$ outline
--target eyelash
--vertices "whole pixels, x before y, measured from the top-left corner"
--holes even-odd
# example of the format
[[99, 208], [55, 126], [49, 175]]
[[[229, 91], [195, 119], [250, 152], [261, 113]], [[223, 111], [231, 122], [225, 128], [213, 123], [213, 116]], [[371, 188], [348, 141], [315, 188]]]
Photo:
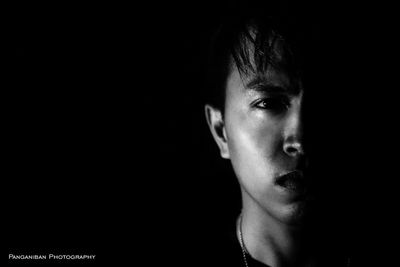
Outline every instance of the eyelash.
[[274, 112], [279, 112], [287, 110], [290, 106], [289, 100], [282, 97], [267, 97], [269, 98], [264, 98], [260, 100], [255, 102], [254, 105], [256, 108], [273, 111]]

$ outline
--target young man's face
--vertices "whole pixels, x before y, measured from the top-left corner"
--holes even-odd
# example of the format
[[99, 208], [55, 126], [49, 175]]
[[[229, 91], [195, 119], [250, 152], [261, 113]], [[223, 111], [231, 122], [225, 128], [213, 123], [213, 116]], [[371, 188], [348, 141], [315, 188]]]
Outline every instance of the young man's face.
[[220, 118], [224, 127], [219, 139], [217, 134], [213, 133], [220, 148], [222, 157], [230, 159], [242, 189], [243, 198], [259, 207], [269, 215], [285, 223], [296, 223], [301, 218], [308, 199], [305, 178], [303, 180], [305, 156], [302, 140], [303, 136], [302, 110], [304, 93], [299, 82], [292, 82], [287, 71], [270, 68], [261, 78], [256, 75], [240, 75], [238, 69], [234, 66], [227, 80], [224, 116]]

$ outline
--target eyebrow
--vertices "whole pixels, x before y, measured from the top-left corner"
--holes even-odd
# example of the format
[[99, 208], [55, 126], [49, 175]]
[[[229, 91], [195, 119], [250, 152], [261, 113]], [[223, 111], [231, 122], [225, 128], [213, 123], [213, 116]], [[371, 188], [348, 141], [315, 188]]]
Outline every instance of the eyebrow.
[[288, 88], [280, 86], [278, 86], [270, 82], [266, 79], [261, 77], [256, 77], [252, 79], [246, 84], [245, 83], [245, 88], [251, 90], [266, 92], [271, 93], [287, 93], [289, 92]]
[[295, 88], [278, 85], [274, 84], [269, 81], [264, 77], [257, 76], [252, 79], [247, 83], [245, 84], [245, 88], [248, 90], [253, 90], [255, 91], [268, 93], [275, 94], [296, 94], [299, 92]]

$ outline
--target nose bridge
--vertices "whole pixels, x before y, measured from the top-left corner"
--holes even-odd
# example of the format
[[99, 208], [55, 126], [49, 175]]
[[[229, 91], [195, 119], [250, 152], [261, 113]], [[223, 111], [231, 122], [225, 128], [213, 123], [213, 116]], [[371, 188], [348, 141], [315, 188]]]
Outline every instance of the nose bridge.
[[297, 156], [304, 153], [303, 146], [303, 122], [301, 104], [301, 99], [297, 100], [292, 106], [292, 107], [287, 115], [288, 116], [286, 121], [284, 133], [284, 137], [283, 150], [290, 156]]
[[296, 140], [300, 142], [303, 136], [303, 122], [301, 106], [300, 99], [293, 107], [288, 115], [288, 117], [285, 129], [285, 135], [286, 139], [293, 139], [292, 141]]

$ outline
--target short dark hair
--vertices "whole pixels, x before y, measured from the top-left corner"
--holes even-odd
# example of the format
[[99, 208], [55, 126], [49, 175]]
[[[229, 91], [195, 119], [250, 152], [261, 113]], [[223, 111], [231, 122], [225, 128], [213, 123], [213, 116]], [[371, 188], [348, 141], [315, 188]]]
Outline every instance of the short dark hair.
[[256, 74], [264, 75], [269, 67], [279, 68], [283, 68], [289, 73], [290, 79], [298, 79], [303, 76], [302, 71], [304, 70], [306, 41], [310, 37], [307, 31], [307, 25], [303, 23], [299, 23], [299, 18], [271, 16], [261, 11], [254, 11], [250, 12], [244, 12], [236, 13], [224, 19], [214, 35], [212, 39], [211, 47], [209, 55], [207, 82], [207, 95], [206, 102], [222, 110], [224, 107], [225, 98], [226, 82], [231, 70], [233, 63], [241, 75]]

